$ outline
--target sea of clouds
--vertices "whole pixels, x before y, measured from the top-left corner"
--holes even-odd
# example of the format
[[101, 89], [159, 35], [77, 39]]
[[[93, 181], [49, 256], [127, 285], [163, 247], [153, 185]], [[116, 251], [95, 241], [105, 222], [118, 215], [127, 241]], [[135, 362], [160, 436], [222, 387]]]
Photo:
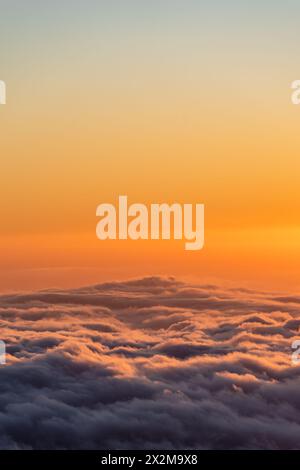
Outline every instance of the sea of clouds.
[[185, 283], [172, 278], [153, 277], [122, 282], [113, 282], [71, 290], [51, 290], [0, 296], [0, 339], [5, 341], [7, 348], [7, 364], [0, 366], [0, 449], [300, 449], [300, 367], [291, 364], [291, 343], [300, 337], [300, 297], [241, 289]]

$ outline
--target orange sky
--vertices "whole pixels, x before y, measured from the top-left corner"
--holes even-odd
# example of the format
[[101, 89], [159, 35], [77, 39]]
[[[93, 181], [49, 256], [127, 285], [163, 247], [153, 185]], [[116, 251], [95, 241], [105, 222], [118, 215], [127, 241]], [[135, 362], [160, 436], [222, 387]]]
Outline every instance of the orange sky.
[[[46, 19], [39, 10], [34, 25], [29, 11], [25, 12], [21, 24], [14, 23], [0, 33], [0, 48], [3, 55], [2, 74], [8, 89], [7, 105], [0, 108], [1, 194], [1, 229], [0, 290], [83, 284], [103, 279], [150, 274], [172, 274], [255, 284], [284, 289], [296, 289], [300, 278], [300, 242], [299, 141], [300, 108], [290, 105], [290, 83], [298, 77], [293, 60], [294, 48], [293, 25], [285, 29], [284, 43], [271, 41], [265, 30], [250, 30], [251, 19], [240, 18], [240, 27], [232, 30], [229, 23], [220, 30], [206, 11], [209, 28], [200, 14], [196, 23], [192, 10], [180, 24], [174, 11], [165, 23], [162, 19], [142, 25], [130, 18], [117, 19], [112, 15], [103, 26], [101, 12], [96, 5], [94, 23], [86, 12], [81, 19], [75, 7], [73, 22], [62, 25], [59, 14]], [[204, 203], [206, 214], [205, 249], [198, 253], [184, 251], [182, 242], [100, 242], [95, 235], [97, 205], [103, 202], [116, 203], [119, 194], [127, 194], [130, 202], [153, 203], [157, 202]], [[13, 21], [7, 6], [7, 21]], [[10, 53], [4, 49], [10, 43]]]

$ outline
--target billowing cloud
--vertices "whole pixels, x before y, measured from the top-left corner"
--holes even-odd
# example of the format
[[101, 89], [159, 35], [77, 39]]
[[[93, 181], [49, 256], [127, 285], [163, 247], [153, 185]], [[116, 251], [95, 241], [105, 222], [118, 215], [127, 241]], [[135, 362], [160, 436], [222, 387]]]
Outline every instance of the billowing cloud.
[[211, 285], [193, 285], [170, 278], [154, 277], [124, 282], [114, 282], [72, 290], [53, 290], [0, 296], [0, 339], [7, 344], [7, 364], [0, 367], [0, 449], [7, 449], [249, 449], [300, 449], [300, 367], [291, 364], [291, 343], [300, 337], [300, 297], [241, 289], [227, 289]]

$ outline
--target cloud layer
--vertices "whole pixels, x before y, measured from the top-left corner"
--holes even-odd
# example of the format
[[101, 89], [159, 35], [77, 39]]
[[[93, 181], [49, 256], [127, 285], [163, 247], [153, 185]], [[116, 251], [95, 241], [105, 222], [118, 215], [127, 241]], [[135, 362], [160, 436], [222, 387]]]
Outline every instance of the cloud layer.
[[0, 339], [7, 343], [7, 365], [0, 367], [0, 449], [270, 449], [300, 449], [300, 368], [291, 364], [291, 343], [300, 337], [300, 297], [237, 289], [227, 289], [212, 285], [192, 285], [170, 278], [155, 277], [123, 282], [115, 282], [71, 290], [51, 290], [24, 294], [4, 295], [0, 296]]

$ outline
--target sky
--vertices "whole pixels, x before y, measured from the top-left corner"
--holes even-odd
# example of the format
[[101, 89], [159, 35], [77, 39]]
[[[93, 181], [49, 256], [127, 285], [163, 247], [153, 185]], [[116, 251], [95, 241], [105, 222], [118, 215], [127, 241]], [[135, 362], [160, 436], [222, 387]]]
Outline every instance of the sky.
[[[1, 224], [0, 291], [54, 287], [69, 287], [107, 280], [155, 274], [212, 280], [273, 289], [297, 289], [300, 277], [300, 243], [299, 142], [300, 108], [291, 104], [290, 85], [299, 75], [299, 4], [296, 0], [280, 1], [156, 1], [55, 1], [51, 2], [0, 0], [0, 79], [7, 83], [7, 105], [0, 108], [0, 212]], [[95, 235], [97, 205], [103, 202], [115, 203], [120, 194], [127, 194], [130, 202], [153, 203], [158, 202], [205, 203], [205, 248], [198, 252], [185, 252], [181, 241], [100, 242]]]

